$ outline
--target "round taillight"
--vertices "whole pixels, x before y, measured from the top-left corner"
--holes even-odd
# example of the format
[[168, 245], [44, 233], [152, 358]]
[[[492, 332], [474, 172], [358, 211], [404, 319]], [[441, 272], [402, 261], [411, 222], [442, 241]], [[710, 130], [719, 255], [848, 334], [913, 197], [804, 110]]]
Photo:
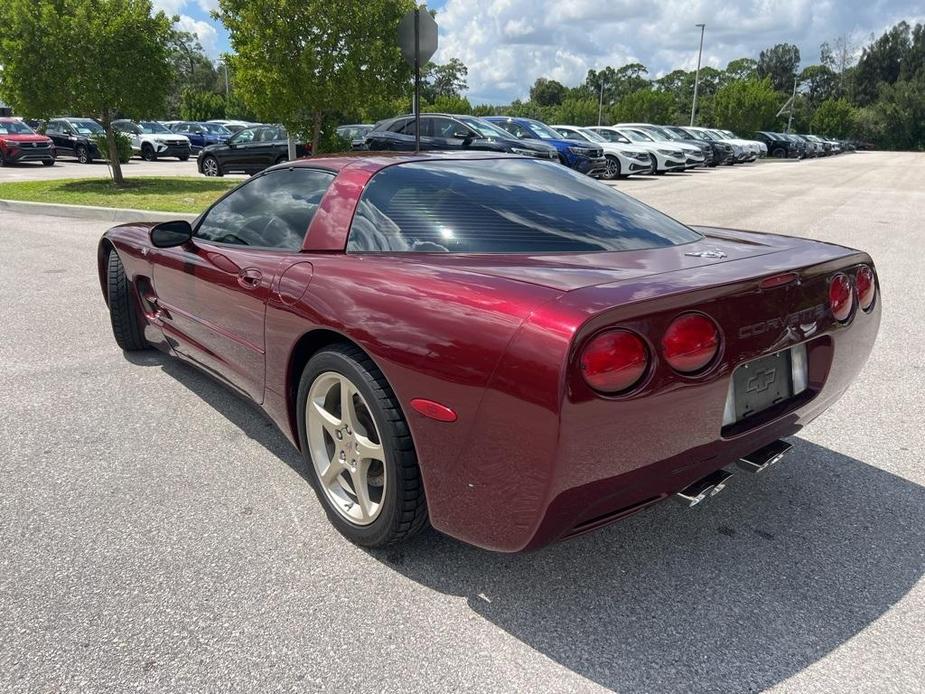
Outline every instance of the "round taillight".
[[649, 360], [647, 348], [639, 336], [629, 331], [617, 329], [599, 334], [588, 343], [581, 354], [580, 363], [581, 372], [586, 382], [596, 390], [609, 393], [614, 393], [627, 390], [640, 381], [647, 369]]
[[875, 295], [875, 280], [873, 271], [869, 266], [861, 265], [856, 274], [855, 283], [860, 307], [864, 310], [869, 310], [874, 301]]
[[716, 356], [719, 350], [720, 340], [719, 331], [714, 321], [704, 315], [689, 313], [677, 317], [669, 326], [662, 339], [662, 350], [666, 360], [672, 368], [683, 373], [693, 373], [706, 367]]
[[839, 321], [844, 321], [848, 319], [851, 313], [853, 306], [853, 294], [849, 278], [844, 273], [838, 273], [832, 279], [829, 288], [829, 303], [834, 317]]

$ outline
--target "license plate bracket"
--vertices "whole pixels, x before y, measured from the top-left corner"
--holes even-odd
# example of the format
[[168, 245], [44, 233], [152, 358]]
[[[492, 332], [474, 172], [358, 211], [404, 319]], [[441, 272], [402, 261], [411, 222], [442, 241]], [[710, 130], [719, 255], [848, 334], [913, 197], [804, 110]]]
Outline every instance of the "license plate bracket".
[[733, 382], [735, 421], [740, 421], [767, 409], [793, 396], [792, 354], [788, 349], [740, 365], [733, 373]]

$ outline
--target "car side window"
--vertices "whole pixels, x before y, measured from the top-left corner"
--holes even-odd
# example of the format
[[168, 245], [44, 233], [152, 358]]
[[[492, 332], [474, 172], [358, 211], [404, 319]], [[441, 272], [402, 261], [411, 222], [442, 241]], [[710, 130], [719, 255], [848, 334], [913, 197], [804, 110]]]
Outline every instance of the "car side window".
[[[392, 132], [402, 132], [405, 125], [410, 121], [407, 119], [398, 119], [388, 127], [388, 130]], [[409, 120], [413, 123], [413, 119]]]
[[61, 123], [52, 121], [48, 123], [45, 129], [46, 134], [53, 134], [57, 135], [62, 133]]
[[255, 129], [244, 129], [239, 131], [233, 139], [233, 144], [243, 144], [252, 142], [254, 140], [257, 133]]
[[260, 248], [285, 249], [295, 251], [300, 250], [308, 228], [322, 197], [334, 179], [333, 173], [309, 168], [293, 168], [270, 172], [254, 178], [215, 204], [204, 216], [193, 235], [204, 241], [239, 245]]

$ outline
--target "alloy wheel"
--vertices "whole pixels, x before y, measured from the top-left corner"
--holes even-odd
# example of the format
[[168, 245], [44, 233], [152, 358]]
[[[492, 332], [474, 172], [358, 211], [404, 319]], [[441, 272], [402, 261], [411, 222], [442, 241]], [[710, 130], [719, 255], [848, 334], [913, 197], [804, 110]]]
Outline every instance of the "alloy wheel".
[[608, 156], [606, 160], [605, 177], [609, 180], [613, 180], [618, 178], [620, 174], [620, 165], [616, 157]]
[[203, 172], [206, 176], [214, 177], [218, 175], [218, 164], [216, 160], [211, 157], [207, 157], [203, 162], [202, 166]]
[[355, 384], [342, 374], [331, 370], [318, 375], [310, 386], [305, 411], [305, 422], [309, 450], [315, 473], [330, 504], [344, 518], [355, 525], [368, 525], [374, 522], [381, 512], [388, 482], [385, 461], [385, 452], [379, 432], [367, 403]]

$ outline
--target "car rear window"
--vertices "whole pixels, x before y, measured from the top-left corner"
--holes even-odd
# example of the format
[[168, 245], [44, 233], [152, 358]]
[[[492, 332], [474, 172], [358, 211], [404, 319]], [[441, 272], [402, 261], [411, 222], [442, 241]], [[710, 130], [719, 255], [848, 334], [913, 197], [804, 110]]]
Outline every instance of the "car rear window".
[[678, 222], [604, 184], [554, 162], [512, 158], [477, 160], [442, 160], [403, 163], [384, 168], [370, 180], [361, 198], [348, 237], [347, 251], [358, 252], [525, 253], [615, 251], [673, 246], [697, 240], [703, 237]]

